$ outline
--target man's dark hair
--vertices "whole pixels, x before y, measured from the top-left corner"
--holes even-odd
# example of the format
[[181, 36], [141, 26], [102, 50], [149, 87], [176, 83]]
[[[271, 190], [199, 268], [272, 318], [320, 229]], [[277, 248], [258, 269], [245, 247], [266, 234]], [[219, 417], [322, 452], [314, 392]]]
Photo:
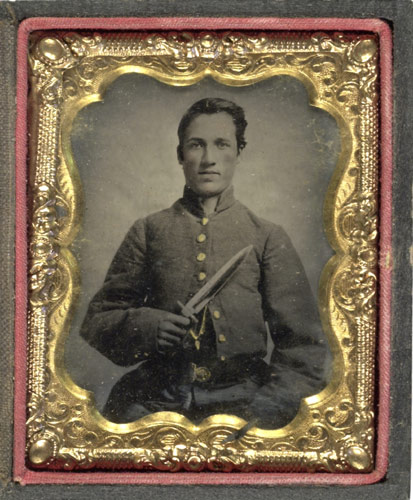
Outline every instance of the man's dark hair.
[[238, 153], [247, 146], [244, 135], [247, 124], [243, 108], [242, 108], [233, 102], [222, 98], [206, 98], [196, 102], [186, 111], [181, 120], [178, 127], [178, 139], [179, 137], [178, 154], [180, 160], [184, 156], [182, 151], [185, 132], [193, 119], [202, 114], [214, 114], [223, 112], [228, 113], [231, 117], [235, 126], [236, 132], [237, 147]]

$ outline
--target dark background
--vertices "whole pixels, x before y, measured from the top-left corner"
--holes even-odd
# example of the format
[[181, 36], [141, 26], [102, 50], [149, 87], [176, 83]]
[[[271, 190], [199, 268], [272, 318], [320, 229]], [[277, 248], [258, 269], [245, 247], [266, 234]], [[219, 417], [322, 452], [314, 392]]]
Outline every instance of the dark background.
[[[409, 498], [411, 366], [411, 278], [409, 252], [411, 241], [411, 199], [413, 115], [412, 87], [413, 67], [413, 3], [409, 0], [258, 0], [221, 1], [132, 0], [112, 1], [108, 0], [36, 1], [19, 0], [15, 2], [0, 2], [0, 162], [2, 174], [0, 180], [0, 256], [0, 266], [2, 281], [0, 292], [0, 333], [2, 342], [0, 352], [0, 443], [0, 474], [4, 485], [0, 493], [5, 498], [97, 499], [128, 498], [163, 499], [175, 498], [197, 500], [220, 497], [239, 500], [276, 498], [282, 500], [317, 499], [386, 499], [403, 500]], [[15, 102], [15, 55], [17, 27], [23, 19], [36, 16], [49, 17], [151, 16], [320, 17], [381, 18], [389, 23], [394, 33], [395, 126], [394, 130], [395, 162], [393, 189], [393, 252], [392, 381], [390, 460], [387, 476], [378, 484], [357, 487], [333, 486], [327, 487], [305, 486], [128, 486], [38, 485], [24, 486], [11, 482], [13, 419], [13, 325], [14, 303], [14, 152]]]

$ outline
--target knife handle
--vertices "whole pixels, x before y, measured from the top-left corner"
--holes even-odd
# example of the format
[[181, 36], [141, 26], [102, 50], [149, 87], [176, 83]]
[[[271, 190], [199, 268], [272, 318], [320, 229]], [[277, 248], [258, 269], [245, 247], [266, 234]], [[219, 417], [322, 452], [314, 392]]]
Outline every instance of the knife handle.
[[178, 305], [181, 309], [181, 313], [186, 317], [190, 318], [195, 324], [199, 322], [198, 321], [192, 311], [178, 300], [177, 303]]

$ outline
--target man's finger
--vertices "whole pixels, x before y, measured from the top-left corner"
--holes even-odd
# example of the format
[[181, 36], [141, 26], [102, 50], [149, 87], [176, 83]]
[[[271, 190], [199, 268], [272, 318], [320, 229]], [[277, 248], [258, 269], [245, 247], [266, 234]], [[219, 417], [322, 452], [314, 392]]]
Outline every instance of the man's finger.
[[158, 347], [158, 351], [160, 352], [164, 352], [170, 349], [175, 348], [176, 344], [170, 342], [166, 340], [158, 339], [158, 343], [157, 341]]
[[186, 334], [186, 330], [169, 322], [162, 322], [160, 326], [160, 330], [176, 336], [180, 338], [181, 338]]
[[190, 320], [190, 319], [184, 316], [175, 314], [174, 313], [170, 313], [167, 318], [170, 321], [174, 324], [180, 326], [189, 326], [191, 321]]
[[173, 335], [170, 334], [164, 331], [161, 331], [158, 336], [159, 340], [167, 341], [173, 345], [175, 345], [181, 341], [181, 338], [177, 336]]
[[176, 346], [172, 343], [164, 340], [159, 340], [158, 343], [158, 348], [162, 350], [166, 348], [172, 348]]

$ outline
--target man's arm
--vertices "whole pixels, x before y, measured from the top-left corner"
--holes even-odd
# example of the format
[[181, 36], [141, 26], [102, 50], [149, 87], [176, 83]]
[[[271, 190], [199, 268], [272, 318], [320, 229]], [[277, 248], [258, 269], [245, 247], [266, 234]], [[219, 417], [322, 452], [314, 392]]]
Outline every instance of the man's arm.
[[322, 330], [318, 312], [306, 275], [300, 260], [288, 237], [282, 228], [275, 226], [267, 240], [262, 263], [262, 284], [263, 310], [274, 345], [274, 349], [271, 358], [271, 380], [259, 390], [254, 400], [252, 408], [272, 419], [277, 427], [285, 425], [294, 417], [297, 412], [301, 399], [318, 392], [326, 385], [326, 360], [328, 348], [325, 336]]
[[81, 334], [87, 342], [115, 363], [124, 366], [130, 366], [144, 359], [156, 350], [162, 350], [173, 348], [180, 343], [189, 323], [188, 319], [170, 312], [145, 306], [146, 300], [151, 294], [151, 286], [150, 271], [147, 260], [145, 221], [140, 219], [132, 226], [114, 257], [102, 287], [94, 297], [91, 302], [81, 329]]
[[144, 220], [139, 220], [132, 226], [118, 250], [111, 264], [102, 287], [91, 301], [81, 329], [81, 334], [87, 342], [115, 363], [126, 366], [134, 364], [141, 360], [147, 352], [151, 352], [154, 348], [155, 334], [153, 330], [155, 323], [152, 309], [144, 307], [145, 297], [149, 293], [146, 275], [146, 247], [145, 224]]

